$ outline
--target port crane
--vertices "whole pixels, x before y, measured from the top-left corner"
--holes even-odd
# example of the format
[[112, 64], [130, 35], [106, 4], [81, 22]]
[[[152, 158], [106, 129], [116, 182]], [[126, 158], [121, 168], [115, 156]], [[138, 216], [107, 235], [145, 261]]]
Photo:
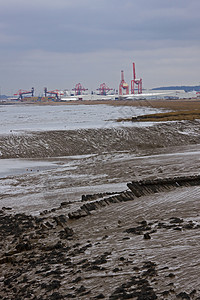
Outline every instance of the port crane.
[[75, 91], [75, 95], [82, 95], [82, 92], [87, 90], [89, 90], [85, 88], [80, 84], [82, 83], [77, 83], [79, 84], [76, 84], [74, 89], [71, 89]]
[[113, 89], [108, 87], [105, 83], [102, 83], [98, 89], [97, 89], [100, 93], [100, 95], [106, 95], [108, 91], [114, 90]]
[[44, 89], [44, 96], [47, 97], [48, 93], [50, 95], [54, 95], [56, 98], [56, 100], [59, 100], [61, 95], [62, 94], [64, 94], [62, 92], [56, 89], [57, 90], [48, 91], [46, 87]]
[[123, 95], [123, 90], [125, 90], [125, 94], [128, 95], [129, 93], [129, 85], [125, 82], [124, 77], [124, 71], [121, 71], [121, 79], [119, 87], [119, 95]]
[[135, 85], [137, 85], [138, 89], [138, 94], [142, 94], [142, 78], [138, 79], [136, 79], [135, 63], [133, 63], [133, 80], [131, 80], [131, 94], [134, 94], [135, 92]]
[[32, 87], [31, 91], [24, 91], [26, 90], [19, 89], [17, 93], [14, 94], [14, 96], [18, 96], [18, 99], [21, 100], [22, 100], [24, 95], [29, 95], [30, 93], [33, 98], [34, 94], [34, 88]]

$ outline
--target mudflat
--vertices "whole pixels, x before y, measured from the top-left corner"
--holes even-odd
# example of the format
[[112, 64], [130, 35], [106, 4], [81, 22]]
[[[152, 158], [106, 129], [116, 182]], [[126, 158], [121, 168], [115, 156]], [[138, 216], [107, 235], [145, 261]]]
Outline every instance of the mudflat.
[[[0, 295], [2, 299], [151, 299], [199, 299], [200, 295], [199, 283], [200, 239], [200, 192], [199, 177], [200, 129], [198, 119], [154, 124], [144, 127], [106, 128], [24, 133], [20, 135], [0, 135], [1, 161], [6, 160], [27, 165], [31, 161], [33, 167], [26, 167], [17, 174], [1, 176], [0, 180], [1, 188], [0, 233], [1, 237], [0, 258]], [[174, 110], [178, 100], [174, 101], [165, 101], [167, 108]], [[186, 106], [193, 102], [188, 101], [181, 102]], [[41, 161], [46, 163], [45, 167], [41, 167]], [[158, 101], [151, 102], [154, 107]], [[195, 106], [199, 103], [196, 99]]]

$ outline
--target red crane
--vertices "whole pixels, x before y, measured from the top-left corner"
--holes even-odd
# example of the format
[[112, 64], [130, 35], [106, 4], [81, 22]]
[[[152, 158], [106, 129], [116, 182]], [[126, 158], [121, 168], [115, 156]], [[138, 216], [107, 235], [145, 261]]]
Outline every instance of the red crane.
[[44, 90], [44, 94], [46, 98], [47, 94], [54, 95], [55, 96], [58, 101], [60, 97], [60, 96], [64, 93], [60, 91], [56, 89], [57, 90], [47, 91], [47, 89], [45, 86]]
[[131, 94], [134, 94], [135, 92], [135, 83], [138, 87], [138, 94], [142, 94], [142, 78], [138, 79], [136, 79], [135, 63], [133, 63], [133, 80], [131, 80]]
[[114, 90], [113, 89], [108, 87], [105, 83], [102, 83], [98, 89], [97, 89], [100, 93], [102, 95], [106, 95], [108, 91]]
[[87, 90], [89, 89], [85, 89], [79, 82], [78, 84], [76, 84], [74, 89], [71, 89], [75, 91], [75, 95], [82, 95], [82, 92]]
[[18, 99], [22, 100], [23, 99], [23, 95], [26, 95], [31, 94], [32, 98], [34, 94], [34, 88], [32, 87], [31, 91], [27, 91], [23, 90], [22, 89], [18, 90], [18, 92], [14, 94], [14, 96], [18, 96]]
[[129, 87], [127, 83], [125, 82], [124, 77], [124, 71], [121, 71], [121, 79], [119, 87], [119, 95], [122, 95], [123, 94], [123, 90], [125, 90], [126, 95], [129, 94]]

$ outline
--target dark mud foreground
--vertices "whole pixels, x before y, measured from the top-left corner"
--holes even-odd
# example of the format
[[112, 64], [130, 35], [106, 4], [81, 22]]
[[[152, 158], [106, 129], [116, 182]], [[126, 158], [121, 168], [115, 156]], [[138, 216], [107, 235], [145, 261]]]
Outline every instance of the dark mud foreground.
[[200, 191], [200, 176], [129, 183], [129, 191], [113, 194], [101, 194], [82, 196], [82, 206], [72, 213], [68, 213], [67, 202], [63, 203], [50, 211], [44, 210], [39, 217], [35, 217], [22, 214], [10, 214], [8, 209], [4, 208], [0, 211], [1, 245], [0, 259], [1, 269], [1, 299], [144, 299], [200, 299], [199, 278], [200, 244], [199, 245], [200, 231], [199, 200], [197, 196]]
[[[162, 170], [156, 167], [162, 163], [157, 156], [147, 158], [147, 154], [151, 153], [170, 152], [171, 147], [182, 146], [194, 144], [198, 150], [199, 138], [199, 130], [196, 122], [185, 122], [158, 126], [153, 129], [139, 129], [137, 136], [130, 128], [126, 131], [114, 130], [109, 136], [99, 135], [96, 131], [84, 136], [82, 132], [78, 133], [83, 143], [80, 149], [65, 146], [65, 150], [59, 155], [68, 155], [77, 154], [84, 149], [86, 153], [96, 153], [104, 150], [112, 156], [113, 152], [124, 150], [132, 154], [142, 155], [143, 151], [145, 160], [140, 156], [138, 163], [131, 157], [120, 165], [119, 161], [109, 161], [101, 165], [107, 175], [106, 180], [116, 177], [115, 184], [127, 180], [127, 189], [122, 192], [118, 190], [98, 192], [83, 196], [76, 205], [72, 207], [70, 201], [63, 201], [54, 208], [44, 208], [38, 216], [20, 213], [2, 205], [0, 212], [0, 299], [139, 299], [200, 299], [200, 282], [199, 278], [200, 270], [200, 206], [199, 202], [200, 194], [200, 178], [193, 175], [198, 173], [199, 161], [197, 153], [194, 157], [185, 155], [181, 161], [173, 161], [176, 167], [166, 167], [164, 160]], [[19, 143], [26, 146], [20, 151], [12, 150], [10, 157], [23, 156], [30, 157], [31, 147], [30, 139], [34, 137], [32, 152], [32, 157], [39, 157], [38, 140], [35, 136], [25, 137], [30, 143]], [[12, 142], [1, 144], [1, 153], [5, 156], [4, 147], [15, 148], [10, 145], [18, 142], [20, 137], [13, 137]], [[134, 174], [135, 167], [139, 176], [146, 179], [154, 177], [163, 179], [147, 181], [137, 181]], [[52, 152], [60, 153], [55, 143]], [[58, 137], [58, 132], [47, 136], [53, 140], [53, 134]], [[67, 140], [71, 137], [63, 132]], [[99, 146], [95, 146], [98, 138]], [[85, 184], [91, 184], [89, 179]], [[88, 141], [83, 142], [86, 136]], [[1, 202], [5, 201], [2, 195]], [[146, 133], [150, 135], [149, 141]], [[61, 141], [65, 142], [62, 135]], [[28, 182], [24, 179], [23, 184]]]

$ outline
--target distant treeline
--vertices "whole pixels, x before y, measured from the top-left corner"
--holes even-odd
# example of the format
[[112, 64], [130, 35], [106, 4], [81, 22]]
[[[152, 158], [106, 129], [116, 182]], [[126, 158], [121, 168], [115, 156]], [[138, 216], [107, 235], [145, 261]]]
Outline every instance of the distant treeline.
[[196, 91], [200, 91], [200, 86], [168, 86], [166, 87], [159, 87], [151, 89], [153, 90], [184, 90], [185, 92]]

